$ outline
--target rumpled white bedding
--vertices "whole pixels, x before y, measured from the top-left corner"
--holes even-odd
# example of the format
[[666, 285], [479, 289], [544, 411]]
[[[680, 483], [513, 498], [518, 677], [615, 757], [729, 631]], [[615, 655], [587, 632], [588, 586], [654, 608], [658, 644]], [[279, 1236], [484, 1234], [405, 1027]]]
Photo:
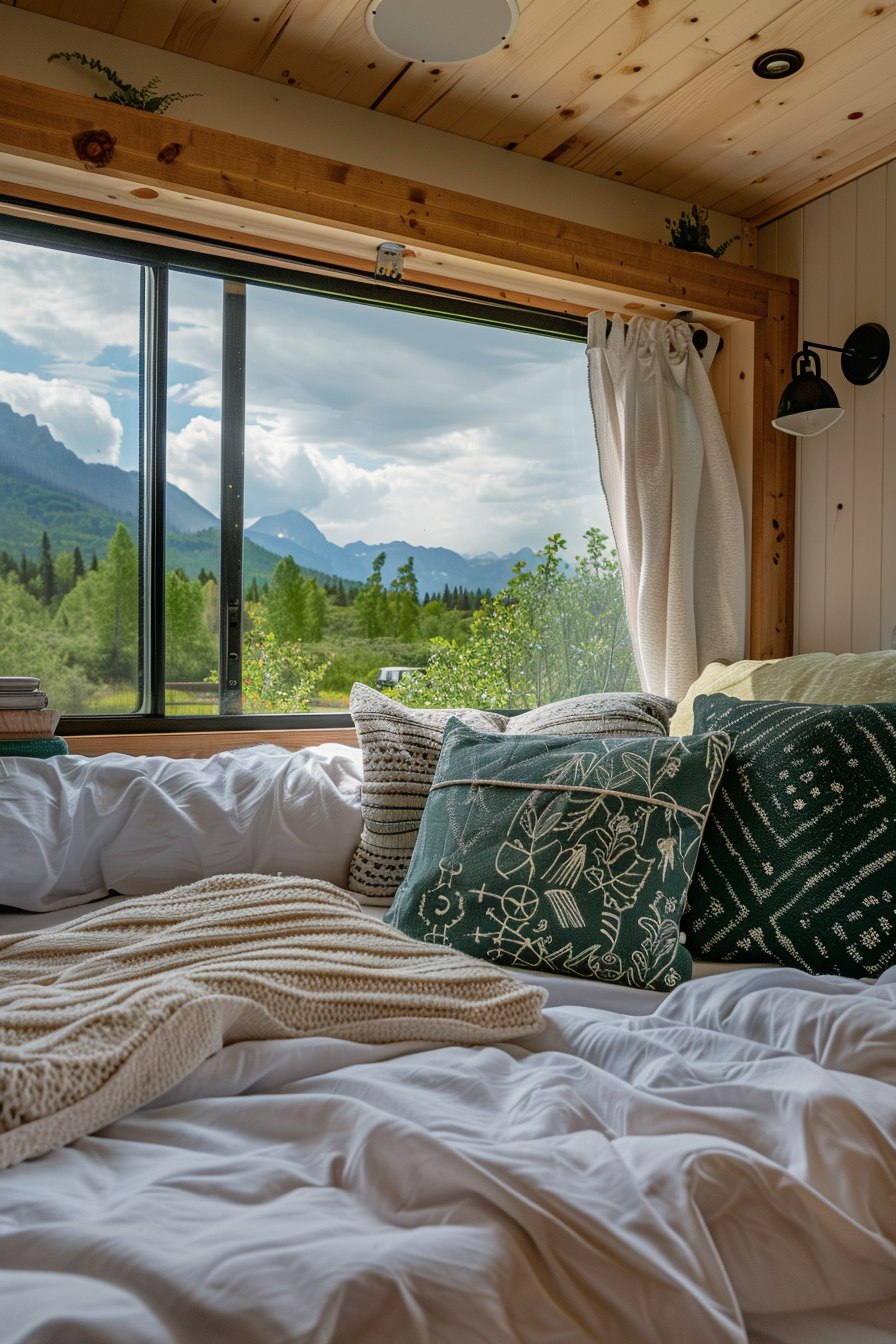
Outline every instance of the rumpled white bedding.
[[164, 1097], [90, 1138], [0, 1174], [0, 1340], [5, 1344], [331, 1344], [647, 1344], [883, 1344], [896, 1338], [896, 970], [873, 987], [777, 969], [739, 972], [682, 985], [652, 1015], [636, 1017], [580, 1008], [549, 1010], [547, 1032], [521, 1043], [485, 1048], [368, 1047], [330, 1040], [259, 1042], [225, 1047]]
[[41, 759], [0, 757], [0, 904], [33, 911], [47, 911], [86, 903], [113, 890], [128, 896], [152, 894], [208, 877], [237, 872], [317, 878], [345, 887], [351, 856], [360, 839], [361, 750], [342, 744], [327, 744], [294, 752], [272, 745], [237, 749], [200, 760], [129, 756], [113, 752], [97, 758], [70, 756]]

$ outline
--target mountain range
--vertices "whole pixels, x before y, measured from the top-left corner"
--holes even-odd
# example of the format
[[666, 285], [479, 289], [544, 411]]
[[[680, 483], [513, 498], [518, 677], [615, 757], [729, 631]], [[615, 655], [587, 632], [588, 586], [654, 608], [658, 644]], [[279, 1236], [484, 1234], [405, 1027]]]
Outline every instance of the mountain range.
[[[22, 416], [0, 401], [0, 549], [38, 559], [43, 531], [48, 531], [55, 552], [79, 546], [88, 561], [92, 552], [102, 555], [120, 519], [136, 537], [139, 496], [139, 473], [107, 464], [88, 464], [57, 440], [33, 415]], [[448, 548], [417, 546], [398, 540], [373, 544], [359, 541], [340, 546], [333, 542], [303, 513], [293, 509], [258, 519], [244, 534], [244, 582], [269, 578], [280, 556], [291, 555], [300, 567], [317, 575], [362, 581], [370, 574], [374, 557], [386, 551], [383, 579], [388, 585], [409, 557], [413, 558], [420, 593], [441, 593], [445, 586], [497, 591], [505, 585], [516, 561], [534, 562], [534, 553], [528, 548], [502, 558], [490, 553], [468, 559]], [[203, 569], [218, 573], [219, 520], [184, 491], [169, 482], [167, 489], [169, 565], [181, 567], [193, 578]]]
[[387, 553], [382, 576], [387, 585], [396, 575], [399, 567], [412, 557], [421, 597], [425, 592], [440, 594], [445, 586], [496, 592], [506, 584], [515, 563], [522, 560], [531, 565], [536, 556], [528, 547], [502, 558], [492, 554], [467, 558], [448, 548], [416, 546], [403, 541], [368, 543], [359, 540], [340, 546], [330, 541], [311, 520], [297, 510], [288, 510], [278, 515], [262, 517], [246, 530], [246, 535], [259, 545], [279, 555], [291, 555], [300, 566], [320, 570], [338, 577], [362, 581], [370, 574], [373, 561], [380, 552]]

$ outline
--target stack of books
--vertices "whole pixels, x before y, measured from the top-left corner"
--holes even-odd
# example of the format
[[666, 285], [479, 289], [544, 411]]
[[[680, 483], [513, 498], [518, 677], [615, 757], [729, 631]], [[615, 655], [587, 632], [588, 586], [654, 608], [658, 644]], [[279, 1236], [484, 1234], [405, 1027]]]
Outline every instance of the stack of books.
[[59, 712], [50, 708], [47, 694], [41, 690], [39, 678], [22, 676], [0, 676], [0, 741], [10, 741], [53, 738], [60, 716]]

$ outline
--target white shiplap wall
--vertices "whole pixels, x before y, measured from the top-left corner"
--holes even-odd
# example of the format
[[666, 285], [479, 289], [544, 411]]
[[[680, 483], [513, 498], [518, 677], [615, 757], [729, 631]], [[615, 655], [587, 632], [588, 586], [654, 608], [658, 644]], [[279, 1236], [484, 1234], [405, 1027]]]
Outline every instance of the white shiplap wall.
[[[795, 651], [863, 652], [890, 647], [896, 625], [896, 348], [890, 368], [875, 384], [854, 389], [841, 375], [839, 355], [820, 352], [823, 376], [833, 385], [845, 414], [828, 434], [797, 441], [796, 618]], [[896, 347], [896, 160], [759, 230], [759, 266], [800, 279], [800, 338], [841, 346], [857, 324], [873, 320], [887, 326]]]

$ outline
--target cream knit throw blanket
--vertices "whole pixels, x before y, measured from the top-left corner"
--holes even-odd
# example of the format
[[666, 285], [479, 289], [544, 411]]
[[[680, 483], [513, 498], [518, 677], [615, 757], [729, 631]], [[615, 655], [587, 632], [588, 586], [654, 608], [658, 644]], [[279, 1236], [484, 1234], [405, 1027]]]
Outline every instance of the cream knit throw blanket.
[[419, 943], [361, 913], [355, 898], [322, 881], [242, 875], [212, 878], [156, 896], [139, 897], [44, 932], [0, 936], [0, 1169], [48, 1151], [94, 1131], [164, 1093], [222, 1045], [249, 1039], [328, 1036], [372, 1044], [416, 1040], [468, 1045], [510, 1039], [541, 1029], [544, 992], [518, 981], [502, 969], [445, 947]]

